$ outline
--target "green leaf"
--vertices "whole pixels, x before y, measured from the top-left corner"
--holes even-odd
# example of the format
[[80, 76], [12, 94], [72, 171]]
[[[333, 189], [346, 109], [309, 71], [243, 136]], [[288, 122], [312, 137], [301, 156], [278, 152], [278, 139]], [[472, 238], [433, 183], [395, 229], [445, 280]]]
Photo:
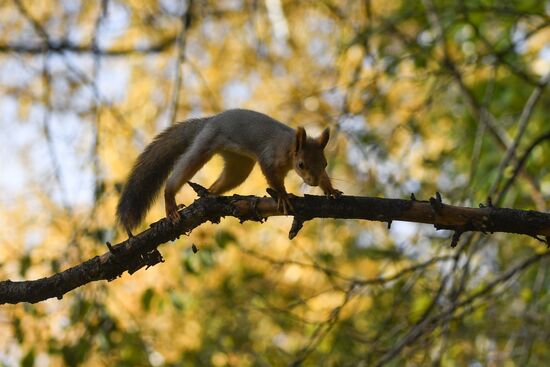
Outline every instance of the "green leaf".
[[143, 293], [141, 299], [142, 308], [146, 311], [149, 311], [151, 306], [151, 302], [155, 294], [155, 292], [153, 288], [147, 288]]
[[417, 321], [423, 314], [432, 302], [432, 298], [430, 295], [426, 294], [419, 294], [414, 298], [411, 309], [411, 318], [413, 321]]
[[87, 357], [91, 347], [89, 341], [86, 339], [82, 338], [75, 344], [71, 345], [62, 347], [61, 351], [64, 361], [67, 365], [74, 366], [81, 364]]
[[97, 182], [95, 188], [94, 196], [96, 201], [102, 197], [106, 190], [106, 186], [105, 181], [101, 180], [102, 181]]
[[197, 268], [196, 261], [191, 257], [185, 257], [183, 260], [183, 265], [186, 271], [191, 274], [195, 274], [197, 273], [196, 266]]
[[175, 309], [176, 308], [178, 310], [182, 310], [184, 307], [184, 303], [181, 296], [177, 293], [175, 292], [171, 292], [170, 295], [170, 299]]
[[52, 259], [50, 262], [51, 271], [55, 273], [60, 272], [61, 268], [60, 265], [60, 261], [57, 259]]
[[334, 254], [331, 253], [326, 251], [319, 251], [317, 254], [318, 259], [323, 263], [326, 264], [332, 264], [334, 261]]
[[71, 308], [70, 317], [72, 323], [78, 323], [83, 320], [84, 320], [86, 316], [90, 310], [92, 306], [90, 302], [86, 300], [81, 298], [77, 298], [73, 304]]
[[84, 232], [87, 236], [97, 241], [98, 242], [105, 242], [108, 240], [110, 233], [108, 229], [101, 227], [99, 228], [95, 228]]
[[31, 259], [30, 255], [26, 253], [26, 254], [23, 255], [20, 260], [20, 267], [19, 272], [22, 277], [25, 277], [26, 274], [31, 265]]
[[30, 367], [34, 366], [35, 358], [35, 353], [34, 348], [31, 348], [25, 355], [21, 361], [21, 366], [24, 367]]
[[237, 242], [236, 238], [231, 232], [224, 230], [219, 230], [218, 232], [217, 230], [215, 237], [215, 241], [218, 246], [222, 248], [225, 248], [228, 244], [232, 242], [235, 243]]
[[213, 266], [215, 262], [213, 257], [212, 252], [210, 249], [206, 249], [198, 253], [202, 269], [203, 268], [209, 268]]
[[23, 330], [21, 326], [21, 319], [17, 317], [13, 320], [13, 325], [15, 336], [19, 344], [22, 344], [25, 338], [24, 339], [24, 334]]
[[402, 258], [402, 252], [397, 249], [393, 248], [388, 249], [376, 248], [367, 248], [369, 249], [365, 249], [364, 255], [369, 258], [374, 259], [385, 259], [398, 260]]

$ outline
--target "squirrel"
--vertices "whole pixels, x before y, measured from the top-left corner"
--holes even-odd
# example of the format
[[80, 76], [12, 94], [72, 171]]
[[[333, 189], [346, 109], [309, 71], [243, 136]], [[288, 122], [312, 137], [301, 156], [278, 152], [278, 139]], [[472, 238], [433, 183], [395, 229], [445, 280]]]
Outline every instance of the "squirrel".
[[338, 197], [343, 193], [334, 188], [325, 170], [328, 163], [323, 153], [329, 139], [329, 128], [325, 129], [320, 136], [314, 138], [307, 136], [305, 129], [301, 127], [294, 129], [262, 113], [243, 109], [231, 109], [214, 116], [192, 119], [177, 123], [158, 134], [139, 156], [132, 168], [119, 200], [117, 208], [117, 218], [127, 231], [129, 237], [133, 236], [131, 231], [140, 224], [164, 183], [166, 182], [164, 194], [166, 216], [174, 224], [180, 217], [175, 197], [180, 188], [194, 176], [196, 172], [216, 154], [221, 155], [224, 161], [224, 167], [221, 174], [208, 190], [211, 194], [219, 195], [240, 185], [247, 178], [257, 161], [269, 186], [277, 192], [277, 208], [286, 214], [294, 210], [284, 185], [284, 180], [289, 170], [294, 169], [307, 185], [319, 186], [330, 197]]

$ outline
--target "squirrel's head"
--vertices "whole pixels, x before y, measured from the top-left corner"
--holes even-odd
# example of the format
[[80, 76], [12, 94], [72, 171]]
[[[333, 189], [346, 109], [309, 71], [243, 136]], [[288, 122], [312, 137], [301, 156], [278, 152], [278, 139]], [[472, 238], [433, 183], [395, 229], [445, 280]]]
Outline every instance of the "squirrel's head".
[[316, 138], [308, 137], [304, 128], [298, 127], [296, 133], [295, 140], [294, 161], [294, 168], [297, 173], [303, 180], [307, 184], [311, 186], [318, 186], [319, 184], [320, 178], [325, 171], [327, 165], [327, 161], [324, 155], [324, 151], [329, 139], [329, 128], [327, 128]]

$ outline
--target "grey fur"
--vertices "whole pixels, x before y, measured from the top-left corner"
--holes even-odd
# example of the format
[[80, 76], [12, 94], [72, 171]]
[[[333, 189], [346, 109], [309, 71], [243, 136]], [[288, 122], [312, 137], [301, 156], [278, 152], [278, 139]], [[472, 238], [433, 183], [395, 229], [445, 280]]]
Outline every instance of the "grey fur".
[[[280, 149], [281, 146], [291, 147], [295, 138], [295, 130], [262, 113], [241, 109], [232, 109], [211, 117], [189, 120], [170, 127], [160, 133], [138, 158], [132, 169], [119, 201], [117, 209], [117, 218], [129, 232], [139, 225], [157, 196], [163, 184], [167, 181], [167, 191], [175, 194], [186, 180], [181, 177], [181, 172], [192, 163], [208, 161], [213, 154], [235, 153], [246, 156], [256, 161], [267, 162], [287, 162], [287, 157], [277, 156], [290, 154], [284, 149]], [[280, 144], [272, 144], [277, 140]]]

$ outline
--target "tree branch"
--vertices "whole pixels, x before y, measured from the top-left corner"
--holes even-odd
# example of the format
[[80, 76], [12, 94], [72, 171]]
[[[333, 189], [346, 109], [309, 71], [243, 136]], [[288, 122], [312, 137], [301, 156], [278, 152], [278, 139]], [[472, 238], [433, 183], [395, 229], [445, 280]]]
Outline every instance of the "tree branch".
[[[156, 248], [163, 243], [177, 239], [207, 221], [218, 223], [222, 217], [230, 216], [238, 218], [242, 222], [247, 220], [262, 221], [266, 217], [283, 215], [277, 211], [277, 205], [273, 198], [235, 195], [233, 196], [205, 196], [198, 199], [188, 207], [181, 211], [181, 219], [175, 225], [164, 219], [152, 224], [150, 228], [139, 234], [114, 246], [107, 244], [109, 251], [66, 270], [45, 278], [27, 281], [12, 281], [8, 280], [0, 282], [0, 304], [26, 302], [34, 303], [53, 297], [61, 298], [65, 293], [90, 282], [100, 280], [113, 280], [126, 271], [131, 274], [144, 267], [150, 267], [164, 260]], [[296, 220], [303, 222], [316, 218], [360, 219], [384, 222], [390, 222], [394, 220], [432, 224], [438, 229], [446, 229], [461, 233], [468, 231], [501, 232], [524, 234], [532, 236], [550, 236], [550, 214], [541, 212], [491, 207], [472, 208], [453, 206], [442, 203], [440, 195], [427, 201], [346, 196], [337, 199], [307, 195], [302, 198], [292, 198]], [[295, 228], [291, 235], [298, 234]]]
[[110, 57], [118, 57], [139, 54], [139, 55], [148, 54], [161, 53], [172, 47], [177, 42], [177, 36], [170, 36], [160, 40], [156, 43], [144, 46], [125, 46], [108, 49], [97, 48], [90, 44], [76, 44], [66, 40], [58, 40], [60, 41], [48, 40], [47, 42], [35, 43], [0, 43], [0, 53], [14, 53], [32, 55], [40, 55], [48, 52], [53, 53], [65, 53], [63, 52], [82, 54], [89, 54]]

